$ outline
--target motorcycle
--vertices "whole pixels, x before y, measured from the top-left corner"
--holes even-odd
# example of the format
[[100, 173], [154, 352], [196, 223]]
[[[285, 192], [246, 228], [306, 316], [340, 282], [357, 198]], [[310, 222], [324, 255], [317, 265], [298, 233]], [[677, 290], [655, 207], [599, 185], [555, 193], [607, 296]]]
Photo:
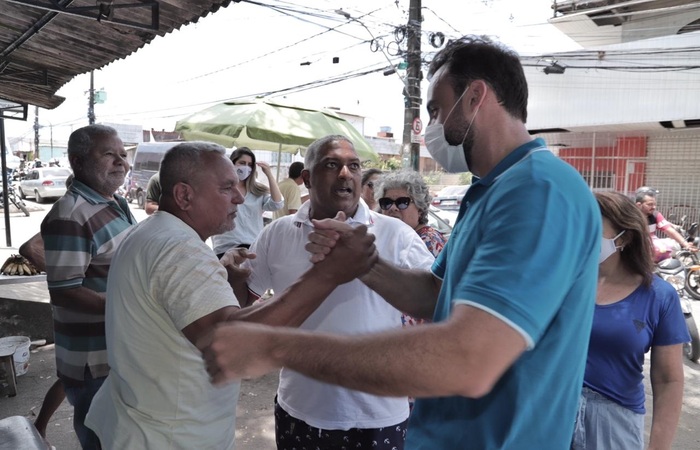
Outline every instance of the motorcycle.
[[690, 225], [687, 230], [680, 227], [679, 231], [686, 240], [691, 244], [695, 251], [683, 249], [677, 252], [675, 256], [686, 268], [685, 289], [690, 296], [696, 300], [700, 300], [700, 251], [696, 250], [700, 247], [700, 237], [697, 236], [698, 230], [698, 223], [696, 222]]
[[683, 349], [685, 355], [690, 361], [697, 362], [700, 358], [700, 335], [698, 331], [697, 325], [692, 314], [692, 302], [687, 294], [686, 289], [687, 269], [679, 259], [673, 258], [669, 258], [657, 263], [656, 274], [673, 286], [677, 291], [687, 327], [691, 338], [690, 342], [684, 344]]
[[[30, 214], [28, 210], [24, 201], [18, 198], [12, 185], [8, 184], [8, 201], [18, 209], [22, 211], [27, 218]], [[0, 190], [0, 207], [4, 207], [4, 192]]]

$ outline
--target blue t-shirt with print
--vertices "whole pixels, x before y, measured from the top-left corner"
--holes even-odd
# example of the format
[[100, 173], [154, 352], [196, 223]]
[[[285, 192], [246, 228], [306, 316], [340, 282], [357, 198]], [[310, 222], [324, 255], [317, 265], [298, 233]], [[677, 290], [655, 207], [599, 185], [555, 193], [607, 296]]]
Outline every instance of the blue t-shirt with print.
[[406, 449], [566, 449], [570, 444], [582, 382], [594, 305], [602, 230], [600, 210], [589, 188], [576, 171], [545, 148], [542, 140], [536, 139], [513, 151], [486, 176], [472, 185], [465, 195], [457, 222], [449, 241], [433, 266], [433, 273], [443, 281], [434, 316], [436, 322], [447, 320], [456, 304], [472, 305], [496, 316], [521, 333], [529, 348], [506, 372], [487, 395], [476, 399], [455, 396], [417, 400], [409, 423]]
[[643, 378], [644, 355], [653, 346], [673, 345], [688, 342], [690, 338], [676, 290], [669, 283], [654, 275], [651, 286], [640, 285], [635, 291], [621, 301], [607, 305], [596, 305], [584, 380], [584, 385], [602, 394], [622, 406], [640, 414], [645, 414], [645, 396]]

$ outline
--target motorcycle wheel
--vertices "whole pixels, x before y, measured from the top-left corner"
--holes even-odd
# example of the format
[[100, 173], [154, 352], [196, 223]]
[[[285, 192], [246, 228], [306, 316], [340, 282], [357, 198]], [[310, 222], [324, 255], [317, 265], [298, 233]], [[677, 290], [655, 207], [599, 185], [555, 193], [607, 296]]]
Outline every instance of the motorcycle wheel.
[[698, 359], [700, 359], [700, 337], [697, 326], [693, 317], [692, 314], [686, 314], [685, 319], [686, 323], [691, 339], [689, 343], [684, 344], [683, 348], [685, 356], [690, 360], [697, 363]]
[[687, 250], [681, 250], [676, 253], [675, 258], [679, 260], [685, 267], [688, 267], [700, 263], [700, 262], [696, 253], [691, 252]]
[[696, 300], [700, 300], [700, 271], [689, 271], [686, 277], [685, 282], [685, 289], [688, 294]]

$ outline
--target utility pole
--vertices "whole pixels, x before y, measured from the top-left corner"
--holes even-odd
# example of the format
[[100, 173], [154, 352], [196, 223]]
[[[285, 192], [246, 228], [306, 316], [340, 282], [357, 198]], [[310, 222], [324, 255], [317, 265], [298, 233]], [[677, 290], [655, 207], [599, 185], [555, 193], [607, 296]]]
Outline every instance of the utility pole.
[[39, 118], [39, 107], [35, 105], [35, 119], [33, 127], [34, 131], [34, 157], [35, 159], [39, 158], [39, 144], [40, 136], [39, 129], [40, 131]]
[[405, 101], [403, 140], [403, 154], [410, 154], [410, 167], [414, 170], [419, 172], [420, 144], [420, 137], [422, 130], [422, 125], [420, 117], [421, 99], [420, 84], [422, 76], [421, 67], [421, 0], [410, 0], [409, 17], [407, 28], [407, 69], [406, 84], [404, 89]]
[[89, 124], [92, 125], [95, 123], [95, 116], [94, 107], [95, 103], [94, 88], [94, 71], [90, 71], [90, 86], [89, 95], [88, 116]]

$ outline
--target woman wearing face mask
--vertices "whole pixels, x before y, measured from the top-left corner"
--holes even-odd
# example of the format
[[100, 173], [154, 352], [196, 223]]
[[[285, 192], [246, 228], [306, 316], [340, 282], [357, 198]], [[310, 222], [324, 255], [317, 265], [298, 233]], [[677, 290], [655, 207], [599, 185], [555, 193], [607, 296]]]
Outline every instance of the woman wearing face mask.
[[[234, 165], [239, 179], [237, 187], [242, 193], [245, 199], [244, 203], [238, 206], [234, 229], [223, 234], [212, 237], [214, 251], [220, 258], [226, 250], [235, 247], [249, 248], [263, 228], [263, 211], [274, 211], [283, 207], [284, 201], [270, 167], [266, 162], [257, 162], [254, 154], [248, 147], [241, 147], [232, 152], [230, 158]], [[268, 180], [269, 188], [256, 181], [256, 167], [261, 168]]]
[[653, 395], [653, 419], [648, 449], [670, 449], [680, 416], [683, 388], [682, 343], [690, 341], [677, 294], [672, 286], [654, 274], [653, 253], [646, 220], [631, 199], [617, 192], [596, 193], [603, 218], [603, 237], [601, 249], [597, 295], [583, 387], [571, 449], [601, 450], [616, 449], [644, 449], [644, 432], [645, 396], [642, 373], [645, 353], [651, 349], [651, 383]]

